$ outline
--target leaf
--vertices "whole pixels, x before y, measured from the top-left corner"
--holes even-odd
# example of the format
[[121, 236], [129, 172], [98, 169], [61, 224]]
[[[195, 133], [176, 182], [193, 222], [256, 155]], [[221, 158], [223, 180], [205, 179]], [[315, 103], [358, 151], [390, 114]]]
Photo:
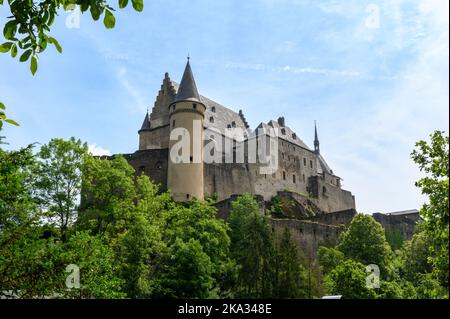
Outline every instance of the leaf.
[[62, 53], [62, 48], [56, 39], [52, 37], [48, 37], [48, 42], [53, 44], [59, 53]]
[[24, 62], [27, 61], [32, 52], [32, 50], [30, 49], [26, 51], [20, 56], [19, 60], [20, 62]]
[[143, 5], [143, 0], [131, 0], [132, 2], [133, 7], [136, 11], [141, 12], [143, 9], [144, 3]]
[[11, 54], [12, 58], [15, 58], [17, 54], [17, 49], [18, 51], [16, 44], [13, 44], [12, 48], [11, 49]]
[[32, 74], [34, 75], [36, 73], [38, 66], [38, 61], [36, 55], [33, 55], [31, 58], [30, 69]]
[[109, 29], [114, 28], [115, 24], [115, 18], [113, 14], [108, 10], [106, 8], [105, 13], [104, 20], [103, 20], [105, 27]]
[[6, 119], [5, 122], [12, 124], [16, 126], [19, 126], [19, 124], [13, 120], [11, 119]]
[[0, 45], [0, 53], [5, 53], [9, 51], [13, 43], [11, 42], [6, 42]]
[[0, 104], [0, 109], [6, 110], [5, 109], [6, 107], [5, 106], [1, 101]]
[[14, 36], [17, 30], [17, 24], [16, 20], [11, 20], [5, 24], [3, 31], [4, 37], [7, 39], [12, 39]]
[[127, 5], [129, 0], [119, 0], [119, 8], [125, 8]]

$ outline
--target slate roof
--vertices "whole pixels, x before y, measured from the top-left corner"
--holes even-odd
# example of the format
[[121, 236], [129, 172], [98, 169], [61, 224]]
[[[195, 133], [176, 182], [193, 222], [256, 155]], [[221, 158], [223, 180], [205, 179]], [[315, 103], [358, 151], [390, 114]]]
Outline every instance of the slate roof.
[[289, 142], [297, 145], [308, 150], [312, 150], [303, 142], [303, 140], [296, 135], [294, 131], [293, 131], [287, 126], [280, 126], [280, 125], [277, 121], [273, 120], [272, 120], [267, 123], [270, 127], [277, 128], [279, 129], [279, 138], [280, 138]]
[[[231, 128], [234, 122], [236, 127], [239, 127], [245, 130], [247, 129], [245, 124], [243, 120], [239, 114], [224, 106], [204, 96], [200, 95], [199, 96], [200, 101], [206, 106], [205, 117], [204, 123], [206, 128], [216, 128], [222, 131], [230, 125]], [[178, 92], [180, 86], [181, 85], [174, 81], [171, 81], [174, 88]], [[213, 118], [213, 122], [210, 121], [211, 116]]]
[[150, 114], [147, 112], [142, 125], [141, 128], [141, 130], [147, 130], [151, 128], [150, 121]]
[[199, 101], [200, 100], [199, 95], [190, 64], [188, 59], [181, 82], [177, 91], [177, 94], [175, 98], [175, 102], [185, 100]]
[[399, 211], [386, 213], [385, 215], [406, 215], [413, 214], [417, 214], [420, 212], [416, 209], [413, 209], [409, 210]]

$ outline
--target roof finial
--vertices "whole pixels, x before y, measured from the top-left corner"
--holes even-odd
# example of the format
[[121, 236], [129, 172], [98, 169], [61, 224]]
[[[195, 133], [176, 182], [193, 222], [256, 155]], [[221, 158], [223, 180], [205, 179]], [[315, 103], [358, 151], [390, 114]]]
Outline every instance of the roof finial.
[[188, 52], [187, 59], [189, 63], [190, 58], [190, 54]]
[[320, 150], [319, 145], [320, 145], [318, 137], [317, 128], [316, 120], [314, 121], [315, 127], [315, 134], [314, 145], [315, 151], [318, 155], [320, 152]]

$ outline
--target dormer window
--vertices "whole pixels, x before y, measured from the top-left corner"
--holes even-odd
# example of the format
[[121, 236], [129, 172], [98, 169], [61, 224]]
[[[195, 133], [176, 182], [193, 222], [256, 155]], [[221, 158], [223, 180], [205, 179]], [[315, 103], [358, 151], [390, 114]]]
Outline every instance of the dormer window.
[[286, 134], [286, 130], [283, 128], [282, 127], [281, 132], [284, 136]]
[[236, 126], [236, 124], [234, 120], [231, 124], [231, 125], [234, 129]]
[[216, 107], [214, 106], [212, 106], [211, 110], [214, 114], [216, 111]]
[[295, 133], [293, 133], [292, 136], [293, 139], [295, 140], [297, 137]]
[[229, 124], [228, 123], [227, 128], [231, 128], [231, 125]]
[[209, 119], [210, 122], [213, 123], [214, 123], [214, 117], [211, 116]]

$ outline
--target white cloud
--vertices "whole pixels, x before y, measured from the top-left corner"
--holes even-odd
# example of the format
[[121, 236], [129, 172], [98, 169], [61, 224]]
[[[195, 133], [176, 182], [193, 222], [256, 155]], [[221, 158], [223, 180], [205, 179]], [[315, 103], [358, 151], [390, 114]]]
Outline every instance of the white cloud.
[[145, 113], [147, 109], [146, 102], [145, 104], [145, 99], [139, 90], [129, 82], [126, 78], [127, 69], [125, 67], [121, 67], [119, 70], [118, 75], [118, 79], [121, 84], [126, 90], [129, 95], [133, 98], [135, 110], [140, 113]]
[[367, 101], [371, 113], [363, 115], [356, 113], [347, 117], [343, 126], [347, 127], [343, 134], [338, 135], [328, 151], [329, 157], [335, 165], [335, 171], [346, 179], [346, 187], [355, 193], [358, 207], [362, 212], [390, 211], [420, 207], [426, 199], [413, 184], [421, 175], [417, 167], [409, 157], [416, 141], [427, 138], [435, 130], [449, 130], [449, 91], [448, 86], [449, 64], [448, 59], [449, 55], [448, 12], [448, 1], [433, 1], [434, 5], [428, 4], [418, 12], [417, 18], [427, 25], [427, 34], [417, 41], [411, 50], [415, 50], [416, 56], [407, 66], [388, 94], [373, 97], [372, 101]]
[[95, 156], [110, 156], [111, 154], [112, 153], [108, 150], [99, 146], [94, 143], [95, 144], [88, 144], [88, 148], [89, 152], [90, 153]]
[[246, 70], [260, 71], [273, 72], [289, 72], [295, 74], [311, 74], [327, 76], [350, 77], [357, 77], [361, 78], [366, 76], [361, 73], [357, 71], [349, 70], [337, 70], [325, 68], [303, 67], [297, 67], [289, 65], [281, 66], [274, 66], [262, 64], [252, 63], [238, 63], [230, 62], [225, 64], [225, 68], [231, 69]]

